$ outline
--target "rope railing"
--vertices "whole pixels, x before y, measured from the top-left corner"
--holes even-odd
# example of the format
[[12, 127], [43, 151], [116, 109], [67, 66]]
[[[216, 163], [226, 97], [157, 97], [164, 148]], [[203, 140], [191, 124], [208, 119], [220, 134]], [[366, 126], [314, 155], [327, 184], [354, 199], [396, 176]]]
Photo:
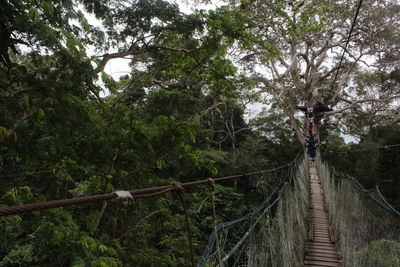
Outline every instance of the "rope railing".
[[390, 149], [396, 147], [400, 147], [400, 144], [393, 144], [391, 145], [386, 145], [374, 147], [364, 148], [357, 149], [353, 150], [343, 151], [332, 151], [330, 150], [325, 152], [332, 154], [349, 154], [358, 152], [362, 152], [375, 150], [386, 149]]
[[[30, 212], [49, 209], [74, 205], [78, 205], [86, 203], [102, 201], [115, 199], [128, 198], [136, 199], [141, 198], [148, 198], [158, 196], [177, 189], [175, 184], [161, 186], [128, 191], [120, 191], [109, 193], [92, 195], [90, 196], [80, 197], [69, 199], [56, 200], [15, 206], [6, 207], [0, 208], [0, 217], [10, 215], [26, 212]], [[266, 173], [274, 172], [274, 171], [288, 167], [295, 163], [299, 159], [300, 152], [294, 160], [284, 165], [274, 168], [254, 172], [243, 174], [234, 175], [216, 178], [212, 178], [214, 182], [222, 182], [241, 178], [244, 176], [251, 176]], [[204, 184], [208, 184], [210, 178], [199, 180], [200, 181], [188, 182], [179, 184], [180, 187], [185, 188], [192, 187]], [[126, 192], [127, 197], [121, 197], [120, 192]]]
[[[367, 189], [354, 177], [347, 174], [342, 173], [338, 172], [333, 168], [333, 172], [335, 176], [344, 178], [349, 179], [358, 190], [363, 193], [367, 193], [371, 198], [387, 210], [398, 216], [400, 216], [400, 212], [393, 207], [386, 199], [381, 192], [378, 186], [377, 185], [369, 189]], [[378, 201], [377, 199], [373, 197], [370, 193], [374, 193], [372, 192], [376, 192], [382, 200], [383, 202]]]
[[[293, 181], [294, 176], [292, 173], [290, 180], [285, 182], [281, 181], [272, 191], [262, 204], [253, 211], [241, 217], [228, 222], [221, 223], [215, 226], [214, 227], [208, 239], [207, 244], [204, 248], [196, 267], [203, 267], [206, 263], [210, 255], [213, 250], [217, 237], [219, 231], [232, 227], [232, 226], [247, 220], [262, 212], [259, 216], [250, 227], [249, 229], [243, 236], [227, 254], [222, 258], [222, 262], [226, 262], [230, 257], [232, 257], [242, 244], [247, 240], [251, 233], [257, 225], [270, 209], [277, 204], [283, 193], [289, 184]], [[296, 162], [299, 158], [298, 159], [298, 155], [292, 163]]]
[[237, 243], [231, 250], [222, 260], [224, 262], [230, 258], [239, 248], [247, 239], [250, 235], [250, 234], [258, 224], [263, 217], [265, 217], [266, 214], [269, 210], [271, 208], [278, 202], [281, 197], [281, 195], [286, 188], [289, 182], [285, 182], [284, 186], [279, 190], [278, 195], [272, 203], [266, 207], [265, 208], [262, 213], [250, 227], [249, 229]]

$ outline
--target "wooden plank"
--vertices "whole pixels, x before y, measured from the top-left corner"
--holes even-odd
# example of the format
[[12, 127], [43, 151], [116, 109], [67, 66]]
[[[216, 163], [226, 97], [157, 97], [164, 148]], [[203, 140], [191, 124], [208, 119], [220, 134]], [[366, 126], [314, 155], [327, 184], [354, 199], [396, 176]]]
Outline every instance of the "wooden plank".
[[315, 246], [319, 247], [317, 246], [326, 247], [331, 247], [336, 249], [336, 245], [334, 243], [330, 242], [313, 241], [308, 241], [307, 243], [306, 241], [306, 246]]
[[319, 245], [332, 246], [336, 248], [335, 244], [328, 239], [324, 239], [315, 237], [313, 239], [314, 242], [318, 242], [319, 243], [314, 245]]
[[341, 261], [340, 259], [336, 258], [332, 258], [323, 256], [319, 256], [309, 255], [310, 256], [306, 256], [306, 260], [313, 260], [318, 261], [329, 262], [340, 263]]
[[319, 235], [326, 235], [324, 236], [328, 237], [330, 236], [328, 231], [319, 229], [313, 229], [313, 233]]
[[325, 235], [317, 234], [319, 235], [315, 234], [314, 233], [313, 240], [313, 241], [323, 243], [332, 243], [329, 236]]
[[341, 259], [341, 255], [338, 253], [329, 253], [317, 251], [306, 251], [306, 257], [307, 255], [318, 256], [323, 256], [329, 258], [334, 258]]
[[334, 251], [334, 252], [336, 251], [336, 247], [332, 245], [323, 245], [319, 244], [319, 245], [312, 244], [310, 245], [306, 245], [306, 249], [318, 249], [330, 251]]
[[309, 260], [305, 260], [306, 267], [309, 264], [313, 264], [317, 266], [324, 267], [340, 267], [342, 266], [341, 263], [326, 262], [318, 261]]
[[319, 254], [323, 254], [329, 256], [337, 256], [341, 257], [341, 255], [337, 252], [332, 250], [328, 250], [313, 248], [309, 248], [307, 249], [306, 250], [306, 255], [312, 255], [316, 253]]
[[314, 235], [313, 237], [313, 241], [323, 243], [329, 244], [333, 244], [335, 242], [331, 242], [330, 238], [329, 237], [317, 236]]
[[330, 241], [330, 235], [326, 233], [323, 233], [314, 231], [313, 234], [314, 232], [313, 236], [316, 238], [328, 238]]
[[327, 207], [325, 203], [324, 192], [319, 179], [317, 170], [316, 170], [315, 166], [310, 166], [309, 170], [311, 182], [310, 187], [310, 196], [309, 201], [310, 205], [309, 210], [310, 211], [309, 232], [308, 240], [306, 243], [304, 265], [311, 267], [342, 267], [341, 255], [339, 254], [335, 244], [336, 240], [333, 230], [329, 222], [329, 216]]

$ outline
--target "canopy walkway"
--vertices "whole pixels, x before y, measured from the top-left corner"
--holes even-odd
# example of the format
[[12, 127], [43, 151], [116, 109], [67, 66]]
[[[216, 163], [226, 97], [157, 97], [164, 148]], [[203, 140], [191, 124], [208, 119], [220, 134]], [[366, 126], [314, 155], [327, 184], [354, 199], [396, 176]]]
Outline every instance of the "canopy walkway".
[[185, 213], [192, 265], [196, 266], [192, 245], [189, 219], [184, 199], [181, 195], [183, 188], [196, 186], [202, 184], [210, 184], [213, 188], [212, 200], [215, 193], [215, 183], [235, 179], [241, 179], [249, 184], [248, 176], [261, 175], [279, 169], [286, 170], [286, 176], [266, 197], [259, 207], [239, 218], [214, 225], [203, 252], [197, 258], [197, 266], [282, 266], [289, 267], [302, 265], [310, 267], [369, 266], [400, 266], [400, 212], [393, 208], [381, 193], [378, 187], [366, 189], [353, 177], [336, 172], [318, 159], [316, 165], [309, 165], [308, 159], [296, 157], [294, 161], [277, 168], [239, 175], [216, 178], [210, 178], [198, 181], [129, 191], [121, 191], [84, 197], [0, 208], [0, 216], [79, 204], [110, 199], [129, 199], [155, 197], [171, 192], [178, 195], [185, 209]]
[[309, 240], [306, 244], [306, 254], [304, 264], [309, 267], [324, 266], [335, 267], [342, 266], [341, 256], [336, 246], [336, 240], [333, 229], [329, 221], [329, 216], [326, 207], [324, 196], [324, 192], [322, 188], [317, 169], [314, 165], [310, 165], [310, 213]]
[[[302, 266], [313, 267], [368, 266], [400, 266], [400, 251], [398, 247], [400, 240], [400, 213], [392, 207], [380, 192], [378, 186], [367, 190], [353, 177], [337, 173], [334, 169], [330, 169], [318, 159], [316, 165], [309, 165], [305, 158], [295, 166], [290, 179], [273, 190], [264, 203], [253, 212], [237, 220], [220, 224], [215, 226], [197, 266]], [[229, 234], [227, 229], [231, 228], [237, 223], [242, 223], [246, 220], [252, 221], [249, 228], [238, 242], [230, 247], [226, 243], [226, 238]]]

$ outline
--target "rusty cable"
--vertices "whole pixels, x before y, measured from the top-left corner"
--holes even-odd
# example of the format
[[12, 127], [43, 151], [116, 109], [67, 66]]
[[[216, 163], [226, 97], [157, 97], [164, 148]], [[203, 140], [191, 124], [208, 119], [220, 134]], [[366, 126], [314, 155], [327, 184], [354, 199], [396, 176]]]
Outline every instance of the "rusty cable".
[[[114, 191], [113, 193], [99, 194], [94, 195], [90, 196], [80, 197], [69, 199], [56, 200], [15, 206], [0, 208], [0, 217], [10, 215], [16, 214], [24, 212], [30, 212], [54, 208], [87, 203], [108, 200], [109, 200], [119, 197]], [[176, 189], [174, 185], [166, 185], [162, 186], [142, 189], [134, 190], [129, 192], [133, 198], [145, 198], [157, 196]], [[249, 176], [271, 172], [275, 170], [280, 169], [287, 167], [291, 165], [297, 161], [301, 152], [300, 152], [293, 161], [289, 163], [273, 169], [269, 169], [250, 173], [246, 173], [245, 175]], [[210, 183], [209, 179], [206, 179], [197, 181], [178, 184], [183, 188], [190, 187], [199, 185], [204, 184]], [[241, 178], [243, 174], [234, 175], [217, 178], [212, 179], [215, 182], [222, 182], [234, 179]]]
[[136, 198], [146, 198], [153, 197], [164, 194], [165, 193], [171, 191], [175, 190], [174, 189], [173, 187], [169, 187], [165, 189], [157, 192], [145, 194], [141, 194], [133, 195], [134, 200]]
[[116, 196], [115, 193], [109, 193], [105, 194], [101, 194], [89, 196], [70, 199], [57, 200], [23, 205], [7, 207], [0, 209], [0, 216], [15, 214], [23, 212], [30, 212], [47, 209], [60, 207], [72, 205], [76, 205], [86, 203], [100, 201], [109, 200], [117, 197]]

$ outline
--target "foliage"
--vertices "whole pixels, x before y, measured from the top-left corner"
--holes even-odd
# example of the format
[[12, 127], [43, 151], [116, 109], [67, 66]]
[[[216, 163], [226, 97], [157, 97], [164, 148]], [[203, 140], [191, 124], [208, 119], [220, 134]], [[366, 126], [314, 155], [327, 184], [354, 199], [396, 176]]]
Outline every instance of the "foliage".
[[323, 158], [340, 171], [347, 173], [357, 178], [365, 187], [370, 188], [378, 184], [384, 194], [397, 209], [399, 206], [399, 199], [397, 194], [398, 188], [399, 171], [398, 167], [399, 149], [396, 145], [400, 143], [399, 135], [400, 129], [397, 125], [388, 126], [374, 127], [362, 138], [358, 144], [353, 144], [347, 145], [339, 137], [331, 136], [327, 137], [327, 143], [321, 149]]
[[[348, 20], [348, 2], [304, 1], [231, 2], [214, 10], [196, 10], [189, 14], [182, 13], [178, 5], [162, 0], [119, 1], [113, 0], [67, 0], [59, 1], [7, 0], [0, 3], [0, 37], [0, 207], [124, 190], [136, 189], [223, 175], [229, 175], [277, 167], [291, 161], [301, 148], [292, 132], [300, 122], [293, 109], [294, 102], [316, 88], [315, 84], [304, 89], [276, 91], [276, 85], [283, 84], [286, 89], [292, 85], [297, 75], [291, 71], [260, 86], [260, 80], [254, 76], [257, 66], [280, 60], [294, 60], [297, 71], [301, 70], [298, 58], [290, 54], [288, 43], [283, 41], [284, 36], [298, 40], [299, 48], [312, 41], [315, 49], [322, 46], [321, 39], [330, 32], [326, 24], [332, 19], [341, 18], [337, 24], [342, 34], [348, 27], [339, 23]], [[175, 198], [166, 195], [155, 199], [94, 203], [0, 218], [0, 266], [125, 266], [188, 266], [190, 253], [181, 247], [187, 242], [183, 207]], [[281, 178], [289, 175], [286, 170], [278, 170], [250, 179], [261, 188], [255, 193], [248, 192], [242, 182], [218, 185], [215, 203], [217, 212], [215, 222], [208, 187], [187, 190], [184, 195], [192, 225], [194, 252], [198, 255], [214, 223], [230, 220], [242, 215], [261, 200]], [[369, 73], [362, 71], [353, 76], [354, 92], [366, 95], [369, 91], [378, 89], [384, 96], [398, 94], [398, 70], [392, 67], [397, 57], [395, 30], [389, 23], [398, 6], [391, 3], [368, 7], [369, 13], [362, 17], [369, 29], [356, 28], [364, 34], [371, 30], [371, 36], [364, 45], [369, 48], [379, 45], [386, 49], [378, 61], [383, 70]], [[396, 170], [389, 170], [387, 164], [396, 164], [396, 153], [383, 152], [374, 156], [374, 172], [387, 175], [389, 187], [397, 182]], [[130, 72], [118, 80], [104, 70], [108, 62], [117, 58], [130, 60]], [[365, 135], [365, 143], [389, 144], [397, 140], [398, 128], [377, 130], [377, 135]], [[248, 122], [245, 115], [248, 105], [265, 98], [265, 93], [274, 95], [265, 99], [270, 106], [262, 117]], [[379, 121], [394, 122], [382, 113], [367, 128], [366, 117], [343, 118], [350, 124], [349, 129], [378, 129]], [[315, 70], [314, 77], [327, 75], [320, 85], [326, 86], [332, 73], [325, 67]], [[378, 11], [385, 11], [385, 30], [378, 33], [376, 25]], [[346, 151], [346, 147], [337, 137], [329, 149]], [[359, 161], [353, 168], [360, 173], [365, 167], [365, 161]], [[284, 26], [283, 36], [273, 27]], [[324, 97], [332, 96], [332, 91], [319, 93]]]
[[358, 252], [357, 253], [358, 257], [362, 258], [366, 265], [371, 266], [398, 266], [400, 263], [400, 243], [392, 240], [387, 240], [383, 239], [374, 241], [366, 248]]
[[[200, 11], [194, 14], [186, 15], [180, 12], [178, 6], [161, 0], [128, 2], [112, 1], [26, 1], [3, 1], [0, 6], [3, 16], [0, 22], [2, 27], [0, 57], [0, 130], [1, 206], [7, 206], [102, 193], [123, 189], [128, 190], [188, 181], [207, 177], [268, 168], [271, 155], [283, 155], [273, 160], [276, 164], [287, 163], [286, 157], [274, 148], [274, 153], [265, 153], [258, 147], [262, 145], [267, 152], [273, 144], [249, 127], [244, 118], [244, 107], [239, 99], [247, 97], [246, 92], [253, 84], [245, 77], [236, 75], [237, 69], [226, 56], [229, 47], [242, 32], [243, 25], [231, 27], [234, 20], [225, 13]], [[187, 244], [185, 223], [182, 206], [177, 200], [167, 195], [153, 199], [95, 203], [1, 218], [0, 229], [1, 233], [0, 266], [125, 266], [188, 266], [190, 253], [181, 244]], [[194, 250], [198, 256], [213, 224], [212, 207], [208, 201], [209, 189], [205, 187], [184, 193], [192, 226]], [[217, 185], [216, 205], [218, 222], [231, 220], [244, 214], [254, 204], [258, 204], [261, 193], [249, 195], [241, 184]], [[104, 67], [111, 58], [131, 56], [131, 73], [117, 81], [104, 71]], [[260, 178], [266, 191], [275, 182], [279, 173]], [[86, 17], [89, 13], [103, 25], [99, 27], [91, 25]], [[87, 46], [93, 46], [101, 56], [88, 57]], [[102, 86], [107, 95], [100, 97]]]
[[341, 251], [345, 265], [354, 266], [395, 266], [394, 263], [398, 261], [399, 223], [400, 218], [382, 207], [379, 202], [383, 201], [381, 197], [376, 191], [366, 192], [362, 192], [358, 191], [352, 181], [335, 176], [324, 163], [320, 162], [319, 167], [319, 171], [321, 182], [323, 186], [327, 204], [338, 241], [338, 245]]

